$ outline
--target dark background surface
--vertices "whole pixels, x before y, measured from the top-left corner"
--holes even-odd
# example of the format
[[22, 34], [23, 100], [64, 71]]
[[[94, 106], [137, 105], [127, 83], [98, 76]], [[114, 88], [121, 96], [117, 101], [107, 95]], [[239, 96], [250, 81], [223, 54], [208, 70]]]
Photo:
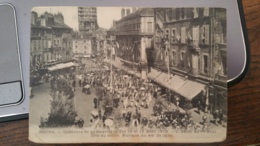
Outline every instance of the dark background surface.
[[[249, 70], [245, 77], [242, 81], [235, 85], [229, 87], [228, 94], [228, 127], [227, 138], [224, 142], [220, 143], [208, 144], [195, 144], [198, 145], [243, 145], [260, 144], [260, 42], [259, 44], [260, 36], [260, 0], [243, 0], [243, 5], [249, 39], [250, 45], [251, 61]], [[38, 145], [28, 141], [28, 120], [20, 120], [18, 121], [0, 123], [0, 146], [7, 145]], [[143, 145], [141, 144], [114, 144], [117, 145]], [[157, 144], [143, 144], [146, 145], [159, 145]], [[97, 145], [95, 144], [87, 144], [90, 145]], [[163, 145], [170, 145], [168, 144], [160, 144]], [[178, 145], [184, 145], [183, 143]], [[193, 143], [188, 145], [194, 145]], [[99, 144], [102, 145], [107, 145], [105, 144]]]

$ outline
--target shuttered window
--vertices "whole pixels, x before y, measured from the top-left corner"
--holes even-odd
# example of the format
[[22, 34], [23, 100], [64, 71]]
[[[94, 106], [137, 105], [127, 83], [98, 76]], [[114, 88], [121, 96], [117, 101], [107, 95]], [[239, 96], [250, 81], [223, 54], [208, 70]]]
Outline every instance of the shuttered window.
[[203, 25], [203, 27], [201, 29], [201, 43], [204, 44], [209, 44], [209, 25]]
[[168, 28], [167, 30], [166, 28], [165, 33], [166, 40], [169, 40], [170, 36], [170, 33]]
[[204, 16], [209, 16], [209, 9], [210, 8], [206, 7], [204, 9]]
[[193, 27], [192, 30], [192, 34], [193, 44], [194, 46], [198, 46], [199, 42], [199, 27], [197, 26], [198, 27]]
[[186, 27], [181, 27], [181, 43], [185, 43], [186, 41]]
[[171, 37], [172, 42], [176, 42], [176, 29], [172, 29], [172, 30], [171, 34], [172, 32]]

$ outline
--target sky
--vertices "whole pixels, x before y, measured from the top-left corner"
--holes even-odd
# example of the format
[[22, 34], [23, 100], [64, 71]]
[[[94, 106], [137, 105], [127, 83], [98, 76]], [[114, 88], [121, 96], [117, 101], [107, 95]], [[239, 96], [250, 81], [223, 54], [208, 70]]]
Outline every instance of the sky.
[[[76, 30], [78, 30], [78, 14], [77, 7], [36, 7], [32, 9], [34, 10], [33, 11], [37, 12], [39, 16], [45, 12], [46, 11], [52, 13], [52, 14], [60, 12], [63, 14], [65, 23], [73, 29]], [[97, 7], [97, 18], [98, 24], [99, 26], [107, 29], [111, 28], [113, 20], [119, 20], [121, 17], [121, 8], [123, 7]]]

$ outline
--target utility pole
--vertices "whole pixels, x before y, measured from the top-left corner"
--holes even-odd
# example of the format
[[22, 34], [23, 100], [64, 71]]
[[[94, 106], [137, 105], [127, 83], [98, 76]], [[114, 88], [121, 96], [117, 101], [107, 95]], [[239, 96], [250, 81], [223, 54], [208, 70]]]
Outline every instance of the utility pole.
[[112, 92], [113, 83], [112, 82], [113, 78], [112, 71], [112, 48], [113, 50], [112, 41], [112, 35], [110, 38], [110, 44], [111, 42], [110, 46], [111, 44], [110, 57], [110, 61], [111, 67], [110, 65], [111, 69], [111, 90]]
[[[167, 57], [166, 55], [167, 59], [167, 60], [166, 64], [167, 62], [168, 76], [167, 78], [169, 81], [170, 77], [170, 60], [169, 53], [169, 49], [170, 45], [169, 47], [170, 43], [167, 41], [165, 42], [165, 46], [167, 53]], [[169, 96], [168, 98], [169, 102], [171, 98], [171, 93], [169, 85], [167, 85], [168, 87]]]

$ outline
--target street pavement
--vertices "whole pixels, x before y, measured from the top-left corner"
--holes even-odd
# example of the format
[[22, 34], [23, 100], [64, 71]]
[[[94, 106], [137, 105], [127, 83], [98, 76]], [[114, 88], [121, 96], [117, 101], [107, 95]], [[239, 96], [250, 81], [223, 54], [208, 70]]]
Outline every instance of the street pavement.
[[[52, 99], [50, 95], [50, 82], [42, 82], [38, 85], [32, 88], [34, 96], [31, 98], [30, 103], [30, 111], [32, 111], [33, 115], [30, 115], [30, 121], [32, 124], [39, 125], [41, 117], [46, 118], [47, 118], [51, 108], [50, 103]], [[91, 94], [86, 94], [82, 92], [82, 87], [80, 87], [77, 83], [76, 88], [74, 100], [74, 105], [76, 112], [77, 110], [78, 118], [82, 118], [85, 122], [89, 124], [90, 118], [90, 113], [94, 108], [93, 100], [95, 96], [95, 88], [91, 88]]]
[[33, 87], [32, 86], [32, 91], [33, 95], [30, 100], [30, 116], [29, 118], [30, 124], [37, 125], [39, 125], [41, 117], [46, 118], [48, 117], [48, 113], [50, 112], [51, 107], [50, 102], [52, 99], [52, 98], [49, 93], [50, 93], [50, 83], [48, 82], [49, 83], [44, 82], [40, 82], [39, 84]]

